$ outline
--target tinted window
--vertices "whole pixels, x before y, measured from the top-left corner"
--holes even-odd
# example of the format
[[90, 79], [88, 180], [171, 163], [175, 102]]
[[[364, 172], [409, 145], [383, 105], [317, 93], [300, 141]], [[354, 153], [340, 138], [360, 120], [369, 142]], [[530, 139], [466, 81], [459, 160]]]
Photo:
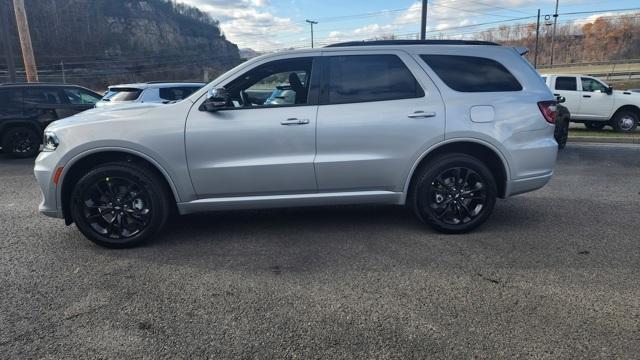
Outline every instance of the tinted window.
[[424, 92], [403, 62], [396, 55], [350, 55], [348, 56], [333, 56], [328, 58], [329, 66], [329, 103], [334, 104], [389, 100], [422, 97]]
[[448, 55], [421, 55], [421, 57], [433, 70], [447, 86], [454, 90], [462, 92], [489, 92], [518, 91], [522, 90], [522, 86], [514, 76], [501, 64], [494, 60], [480, 57]]
[[9, 118], [21, 115], [22, 111], [22, 90], [13, 88], [15, 89], [0, 89], [0, 119]]
[[581, 78], [582, 88], [583, 91], [592, 92], [602, 92], [602, 93], [606, 92], [606, 88], [603, 84], [596, 80], [591, 78]]
[[25, 90], [24, 99], [25, 103], [40, 104], [62, 104], [63, 102], [60, 96], [59, 92], [57, 88], [34, 88]]
[[22, 91], [18, 89], [0, 89], [0, 108], [19, 108], [21, 101]]
[[131, 88], [112, 88], [104, 95], [103, 100], [116, 101], [132, 101], [138, 99], [142, 91], [141, 89]]
[[91, 93], [85, 90], [76, 88], [63, 88], [64, 92], [70, 104], [75, 104], [90, 105], [95, 103], [101, 99]]
[[555, 89], [558, 90], [563, 90], [576, 91], [577, 89], [577, 82], [575, 77], [558, 77], [556, 78]]
[[276, 60], [257, 67], [239, 77], [226, 86], [231, 100], [231, 106], [238, 107], [266, 106], [301, 105], [309, 103], [310, 80], [313, 63], [313, 58], [295, 58], [284, 60]]
[[184, 99], [190, 95], [200, 87], [172, 87], [170, 88], [159, 88], [159, 95], [161, 99], [169, 101], [176, 101]]

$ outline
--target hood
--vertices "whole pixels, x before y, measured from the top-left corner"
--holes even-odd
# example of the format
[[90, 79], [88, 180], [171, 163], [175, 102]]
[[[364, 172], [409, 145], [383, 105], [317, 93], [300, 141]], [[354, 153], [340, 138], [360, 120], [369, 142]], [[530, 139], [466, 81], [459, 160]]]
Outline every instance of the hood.
[[118, 120], [135, 117], [139, 116], [159, 107], [168, 106], [164, 104], [152, 103], [136, 103], [132, 104], [126, 104], [115, 106], [103, 107], [90, 109], [72, 116], [52, 122], [47, 128], [47, 130], [55, 130], [64, 127], [91, 123], [103, 121]]
[[614, 94], [617, 96], [626, 97], [632, 97], [635, 99], [640, 99], [640, 93], [634, 92], [627, 90], [614, 90]]

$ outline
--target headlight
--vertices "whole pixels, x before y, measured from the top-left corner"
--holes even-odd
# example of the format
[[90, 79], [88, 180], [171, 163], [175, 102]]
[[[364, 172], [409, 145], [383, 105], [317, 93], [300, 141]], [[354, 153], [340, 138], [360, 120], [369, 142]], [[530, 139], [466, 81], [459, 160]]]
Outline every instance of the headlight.
[[53, 151], [57, 148], [59, 144], [59, 140], [56, 135], [55, 133], [46, 131], [44, 134], [44, 144], [43, 151]]

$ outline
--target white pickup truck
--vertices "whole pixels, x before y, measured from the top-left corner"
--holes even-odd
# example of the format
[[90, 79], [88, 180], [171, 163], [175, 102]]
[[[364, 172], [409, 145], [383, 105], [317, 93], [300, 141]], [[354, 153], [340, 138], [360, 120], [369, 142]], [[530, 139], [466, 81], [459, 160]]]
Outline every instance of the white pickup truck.
[[564, 97], [566, 101], [562, 104], [569, 109], [572, 122], [584, 123], [588, 129], [601, 129], [608, 124], [619, 132], [631, 132], [635, 131], [640, 120], [640, 93], [635, 93], [628, 91], [613, 90], [613, 88], [596, 78], [584, 75], [568, 74], [543, 74], [542, 76], [545, 82], [555, 95]]

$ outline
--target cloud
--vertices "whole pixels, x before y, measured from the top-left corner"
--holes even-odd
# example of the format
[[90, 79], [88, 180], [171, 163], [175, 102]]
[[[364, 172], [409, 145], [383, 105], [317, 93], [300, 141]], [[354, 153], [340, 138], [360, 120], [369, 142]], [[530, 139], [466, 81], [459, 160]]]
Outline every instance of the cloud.
[[182, 2], [194, 6], [207, 13], [220, 22], [220, 27], [228, 39], [237, 44], [241, 48], [250, 48], [260, 51], [266, 51], [286, 46], [274, 34], [300, 33], [304, 30], [289, 18], [275, 16], [270, 8], [270, 2], [266, 0], [179, 0]]

